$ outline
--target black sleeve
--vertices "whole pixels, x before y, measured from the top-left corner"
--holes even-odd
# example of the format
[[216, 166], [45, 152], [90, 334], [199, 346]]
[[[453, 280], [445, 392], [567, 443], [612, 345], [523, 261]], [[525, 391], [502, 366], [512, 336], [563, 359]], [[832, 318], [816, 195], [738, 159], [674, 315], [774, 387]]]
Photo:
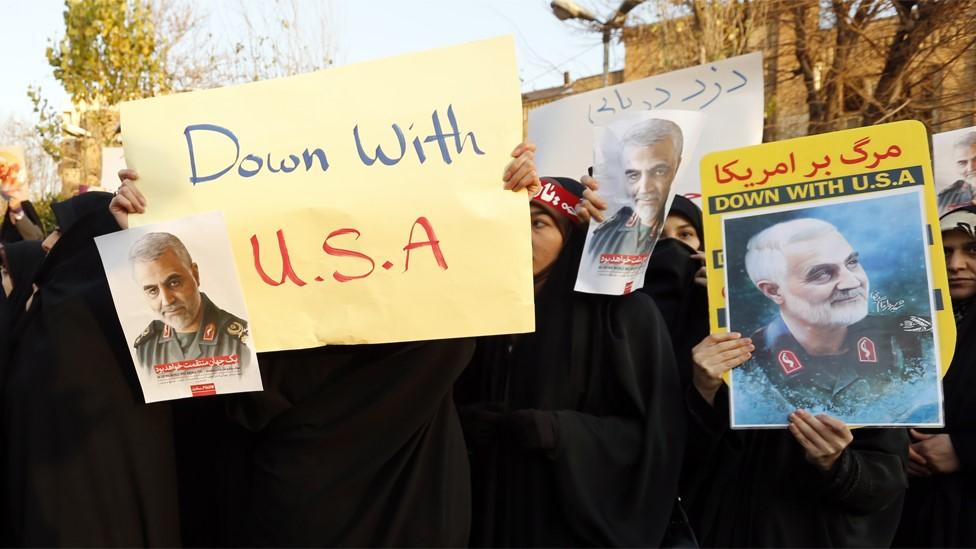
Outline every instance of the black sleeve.
[[905, 429], [873, 429], [863, 428], [853, 430], [854, 439], [825, 477], [826, 483], [823, 488], [824, 497], [851, 512], [857, 514], [867, 514], [885, 508], [900, 497], [908, 486], [905, 470], [905, 463], [907, 459], [908, 437]]
[[960, 462], [960, 465], [963, 470], [970, 471], [976, 470], [976, 432], [950, 432], [949, 435], [956, 455]]

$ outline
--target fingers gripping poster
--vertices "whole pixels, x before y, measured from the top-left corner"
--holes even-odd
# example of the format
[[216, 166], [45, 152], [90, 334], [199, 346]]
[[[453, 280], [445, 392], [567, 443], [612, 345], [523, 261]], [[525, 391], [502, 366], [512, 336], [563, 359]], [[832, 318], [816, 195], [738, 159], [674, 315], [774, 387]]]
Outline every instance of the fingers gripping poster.
[[528, 204], [525, 194], [503, 191], [501, 177], [513, 149], [521, 140], [520, 98], [513, 39], [506, 37], [292, 77], [126, 103], [120, 107], [126, 163], [140, 174], [138, 185], [148, 200], [147, 214], [131, 216], [131, 224], [146, 224], [212, 210], [224, 211], [258, 351], [305, 348], [328, 344], [378, 343], [533, 331], [534, 313]]
[[729, 373], [732, 427], [786, 426], [788, 415], [796, 409], [831, 415], [850, 425], [914, 425], [935, 426], [943, 424], [940, 378], [951, 361], [955, 338], [925, 127], [919, 122], [905, 121], [714, 153], [702, 159], [709, 308], [712, 332], [734, 331], [752, 339], [755, 349], [750, 359]]

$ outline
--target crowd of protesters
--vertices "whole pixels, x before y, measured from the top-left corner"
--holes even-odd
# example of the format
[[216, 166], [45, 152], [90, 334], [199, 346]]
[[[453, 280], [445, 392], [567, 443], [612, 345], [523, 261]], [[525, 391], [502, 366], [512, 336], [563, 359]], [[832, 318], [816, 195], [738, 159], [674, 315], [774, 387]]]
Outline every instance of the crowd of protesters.
[[[618, 297], [574, 292], [589, 219], [602, 219], [605, 206], [594, 178], [537, 177], [532, 144], [520, 144], [499, 183], [500, 192], [524, 192], [529, 201], [537, 330], [531, 334], [373, 345], [335, 346], [258, 354], [264, 391], [145, 404], [93, 238], [127, 228], [129, 217], [151, 208], [138, 188], [138, 173], [123, 169], [118, 193], [88, 192], [53, 205], [58, 227], [45, 237], [30, 202], [9, 203], [2, 224], [3, 294], [0, 298], [0, 544], [22, 546], [658, 546], [681, 547], [976, 546], [976, 500], [972, 499], [976, 458], [976, 407], [968, 389], [976, 387], [976, 371], [967, 364], [976, 356], [976, 208], [968, 207], [943, 216], [941, 229], [958, 334], [954, 360], [944, 381], [945, 429], [851, 428], [834, 418], [796, 410], [787, 429], [731, 430], [724, 373], [748, 361], [756, 346], [738, 333], [709, 333], [701, 211], [685, 197], [675, 197], [640, 291]], [[555, 185], [575, 209], [557, 208], [538, 197], [541, 184]]]

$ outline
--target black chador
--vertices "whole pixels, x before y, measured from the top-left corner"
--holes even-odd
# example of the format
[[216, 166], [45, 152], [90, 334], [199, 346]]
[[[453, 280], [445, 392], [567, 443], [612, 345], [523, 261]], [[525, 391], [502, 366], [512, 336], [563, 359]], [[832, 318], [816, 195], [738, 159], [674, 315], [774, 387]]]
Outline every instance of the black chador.
[[573, 291], [585, 230], [573, 232], [536, 299], [537, 332], [516, 337], [481, 338], [475, 359], [458, 384], [457, 394], [471, 454], [473, 490], [472, 546], [659, 546], [675, 503], [685, 430], [680, 384], [667, 328], [651, 299], [641, 292], [625, 296], [582, 295]]
[[[170, 408], [165, 404], [145, 405], [93, 238], [120, 229], [108, 210], [110, 193], [86, 193], [55, 206], [55, 212], [63, 235], [43, 262], [34, 280], [38, 287], [26, 312], [18, 314], [4, 358], [2, 393], [3, 507], [1, 516], [5, 545], [26, 546], [173, 546], [181, 544]], [[18, 307], [25, 305], [26, 293], [18, 297]]]

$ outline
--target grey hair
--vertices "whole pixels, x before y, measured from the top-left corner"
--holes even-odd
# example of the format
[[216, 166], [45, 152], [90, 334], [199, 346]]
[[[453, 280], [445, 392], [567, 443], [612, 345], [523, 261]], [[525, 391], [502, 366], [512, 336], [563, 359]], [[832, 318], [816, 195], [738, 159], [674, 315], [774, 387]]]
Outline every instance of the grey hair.
[[681, 158], [683, 147], [683, 134], [680, 126], [670, 120], [654, 118], [640, 122], [628, 128], [622, 138], [623, 146], [651, 146], [670, 139], [678, 158]]
[[193, 263], [190, 254], [180, 239], [169, 233], [155, 232], [146, 234], [137, 240], [130, 250], [129, 255], [130, 262], [150, 262], [154, 261], [166, 253], [167, 250], [172, 250], [183, 263], [189, 268]]
[[955, 142], [955, 147], [969, 147], [976, 146], [976, 131], [972, 131], [974, 132], [969, 132], [963, 135], [959, 140]]
[[781, 285], [786, 277], [786, 262], [783, 250], [789, 244], [813, 239], [825, 235], [839, 232], [835, 226], [823, 220], [811, 218], [801, 218], [775, 224], [754, 235], [748, 242], [745, 257], [745, 262], [747, 273], [754, 284], [758, 284], [759, 280], [769, 280]]

